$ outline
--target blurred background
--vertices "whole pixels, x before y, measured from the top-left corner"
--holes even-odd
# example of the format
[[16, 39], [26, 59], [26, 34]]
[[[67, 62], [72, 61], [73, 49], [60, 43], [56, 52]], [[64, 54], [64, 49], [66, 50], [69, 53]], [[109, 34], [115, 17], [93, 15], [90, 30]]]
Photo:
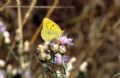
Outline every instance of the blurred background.
[[[42, 67], [40, 61], [39, 63], [38, 58], [35, 53], [38, 45], [44, 42], [41, 37], [40, 34], [42, 26], [42, 21], [44, 17], [48, 17], [57, 23], [61, 28], [63, 30], [73, 39], [73, 44], [75, 45], [70, 46], [67, 50], [67, 54], [71, 59], [74, 58], [74, 60], [72, 63], [72, 69], [70, 70], [70, 74], [69, 78], [120, 78], [120, 75], [115, 75], [119, 73], [120, 73], [120, 0], [7, 0], [0, 0], [0, 78], [41, 78], [43, 77], [39, 77], [41, 70], [42, 72]], [[19, 1], [20, 1], [20, 4], [21, 14], [18, 13], [19, 3]], [[22, 22], [19, 21], [21, 20]]]

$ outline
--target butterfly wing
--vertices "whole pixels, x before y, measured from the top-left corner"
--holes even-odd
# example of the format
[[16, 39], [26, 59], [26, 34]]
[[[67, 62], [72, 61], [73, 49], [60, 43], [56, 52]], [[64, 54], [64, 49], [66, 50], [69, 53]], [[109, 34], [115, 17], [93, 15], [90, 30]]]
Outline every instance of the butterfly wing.
[[50, 41], [56, 38], [61, 35], [62, 35], [63, 32], [57, 24], [48, 18], [44, 18], [43, 23], [43, 28], [41, 32], [41, 36], [43, 40], [48, 41]]
[[61, 29], [58, 24], [55, 23], [55, 22], [48, 18], [44, 18], [43, 21], [43, 28], [56, 29], [59, 31], [61, 31]]
[[50, 41], [56, 38], [61, 35], [62, 35], [61, 32], [57, 32], [56, 30], [52, 29], [44, 29], [41, 31], [41, 35], [42, 39], [46, 41]]

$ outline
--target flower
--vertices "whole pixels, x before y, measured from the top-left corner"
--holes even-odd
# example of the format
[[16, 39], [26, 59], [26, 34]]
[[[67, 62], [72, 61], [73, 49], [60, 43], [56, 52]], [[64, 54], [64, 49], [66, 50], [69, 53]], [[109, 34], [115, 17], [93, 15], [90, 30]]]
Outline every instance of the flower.
[[69, 38], [65, 35], [61, 36], [58, 38], [59, 41], [62, 45], [67, 44], [69, 46], [73, 45], [72, 40], [74, 39], [70, 38]]
[[51, 58], [52, 57], [48, 54], [44, 53], [40, 53], [39, 56], [39, 60], [44, 61], [49, 61]]
[[10, 37], [10, 33], [8, 31], [4, 31], [3, 34], [3, 35], [5, 39], [5, 43], [7, 44], [11, 43]]
[[66, 53], [66, 47], [64, 45], [60, 45], [62, 46], [59, 46], [59, 53], [64, 54]]
[[0, 21], [0, 32], [2, 32], [2, 34], [5, 30], [6, 29], [2, 21]]
[[0, 67], [4, 67], [5, 65], [5, 61], [1, 59], [0, 60]]
[[81, 72], [85, 72], [83, 73], [87, 72], [88, 62], [86, 61], [84, 61], [80, 66], [79, 68]]
[[51, 42], [53, 43], [50, 43], [50, 49], [54, 52], [52, 53], [57, 53], [59, 50], [59, 45], [55, 43]]
[[0, 78], [6, 78], [6, 74], [5, 70], [0, 70]]
[[71, 70], [74, 68], [73, 65], [73, 63], [77, 60], [76, 57], [72, 57], [67, 64], [66, 74], [67, 78], [69, 78]]
[[64, 55], [63, 56], [63, 61], [62, 59], [62, 55], [58, 53], [56, 53], [55, 56], [54, 63], [57, 64], [61, 65], [64, 60], [65, 63], [69, 61], [69, 57]]
[[27, 69], [24, 73], [25, 78], [32, 78], [32, 75], [30, 69]]

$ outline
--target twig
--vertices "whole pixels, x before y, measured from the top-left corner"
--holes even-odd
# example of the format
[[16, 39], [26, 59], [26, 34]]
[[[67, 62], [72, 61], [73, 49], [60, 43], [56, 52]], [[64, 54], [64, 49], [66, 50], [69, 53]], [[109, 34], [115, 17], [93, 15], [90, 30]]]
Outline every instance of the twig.
[[[30, 47], [33, 45], [36, 39], [40, 33], [42, 26], [42, 24], [40, 24], [35, 33], [30, 41]], [[54, 11], [55, 7], [51, 8], [50, 8], [45, 16], [45, 17], [49, 17], [52, 13]], [[59, 0], [54, 0], [54, 2], [52, 6], [57, 6], [57, 5], [59, 2]]]
[[17, 11], [18, 9], [18, 28], [20, 39], [20, 47], [19, 45], [20, 51], [19, 51], [21, 54], [23, 47], [23, 39], [22, 26], [22, 18], [20, 5], [20, 0], [16, 0], [18, 7]]
[[52, 13], [59, 2], [59, 0], [54, 0], [53, 6], [55, 7], [51, 7], [48, 11], [45, 17], [49, 17]]
[[113, 25], [113, 29], [117, 29], [115, 28], [119, 27], [120, 23], [120, 19], [118, 19], [116, 23]]
[[120, 75], [120, 73], [116, 74], [112, 76], [115, 77], [119, 75]]
[[11, 1], [12, 0], [7, 0], [7, 1], [1, 8], [0, 6], [0, 11], [3, 11]]
[[[52, 8], [59, 9], [74, 9], [76, 7], [72, 6], [34, 6], [34, 8], [39, 9], [48, 9]], [[15, 5], [9, 5], [5, 8], [17, 8], [17, 6]], [[28, 8], [32, 6], [22, 5], [21, 8]]]
[[35, 5], [37, 1], [36, 0], [32, 0], [31, 4], [26, 14], [25, 15], [23, 22], [23, 26], [24, 26], [29, 18], [30, 15], [33, 10]]
[[22, 24], [22, 17], [20, 5], [21, 5], [20, 2], [20, 0], [16, 0], [18, 7], [17, 9], [18, 13], [18, 29], [19, 33], [18, 31], [20, 39], [19, 41], [18, 50], [18, 52], [20, 57], [19, 60], [20, 67], [22, 70], [22, 64], [25, 62], [22, 60], [23, 58], [21, 54], [23, 53], [23, 37]]
[[8, 52], [8, 53], [6, 57], [6, 64], [8, 62], [10, 55], [13, 51], [13, 49], [15, 46], [16, 41], [14, 41], [11, 46], [9, 51]]
[[37, 70], [36, 71], [32, 76], [32, 78], [37, 78], [35, 77], [39, 74], [40, 76], [43, 72], [39, 70], [41, 69], [39, 69]]

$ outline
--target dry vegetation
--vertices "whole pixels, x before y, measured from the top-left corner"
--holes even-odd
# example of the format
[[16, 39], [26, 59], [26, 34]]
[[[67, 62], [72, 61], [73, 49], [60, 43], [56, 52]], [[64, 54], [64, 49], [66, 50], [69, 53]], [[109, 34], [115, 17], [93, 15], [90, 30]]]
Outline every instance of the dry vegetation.
[[[31, 65], [30, 66], [32, 73], [34, 77], [32, 78], [37, 78], [41, 69], [41, 66], [35, 55], [36, 47], [39, 44], [43, 42], [43, 41], [40, 36], [40, 32], [42, 27], [41, 23], [44, 17], [49, 17], [59, 24], [64, 31], [68, 33], [69, 36], [73, 38], [74, 44], [73, 46], [69, 48], [68, 54], [72, 59], [72, 57], [76, 57], [77, 59], [74, 63], [70, 78], [76, 78], [79, 73], [80, 70], [78, 69], [83, 62], [86, 61], [88, 62], [87, 72], [85, 74], [85, 78], [120, 78], [120, 75], [114, 77], [112, 76], [120, 72], [120, 2], [119, 0], [0, 0], [0, 20], [2, 20], [10, 34], [11, 42], [8, 46], [7, 44], [1, 43], [0, 48], [0, 59], [2, 59], [6, 60], [6, 67], [8, 63], [9, 64], [13, 64], [15, 66], [20, 66], [16, 64], [16, 60], [12, 57], [13, 52], [19, 56], [16, 56], [20, 59], [21, 59], [23, 54], [23, 50], [18, 51], [18, 54], [16, 51], [17, 46], [20, 50], [22, 48], [16, 45], [22, 44], [27, 40], [29, 40], [30, 44], [29, 53]], [[15, 39], [16, 35], [20, 36], [20, 40], [16, 41]], [[21, 8], [16, 6], [19, 5], [19, 1], [21, 2]], [[18, 28], [19, 32], [17, 34], [16, 31]], [[19, 8], [21, 11], [21, 13], [18, 12]], [[49, 7], [51, 6], [55, 6], [55, 8]], [[19, 62], [22, 63], [21, 61]], [[78, 77], [81, 78], [83, 77]]]

